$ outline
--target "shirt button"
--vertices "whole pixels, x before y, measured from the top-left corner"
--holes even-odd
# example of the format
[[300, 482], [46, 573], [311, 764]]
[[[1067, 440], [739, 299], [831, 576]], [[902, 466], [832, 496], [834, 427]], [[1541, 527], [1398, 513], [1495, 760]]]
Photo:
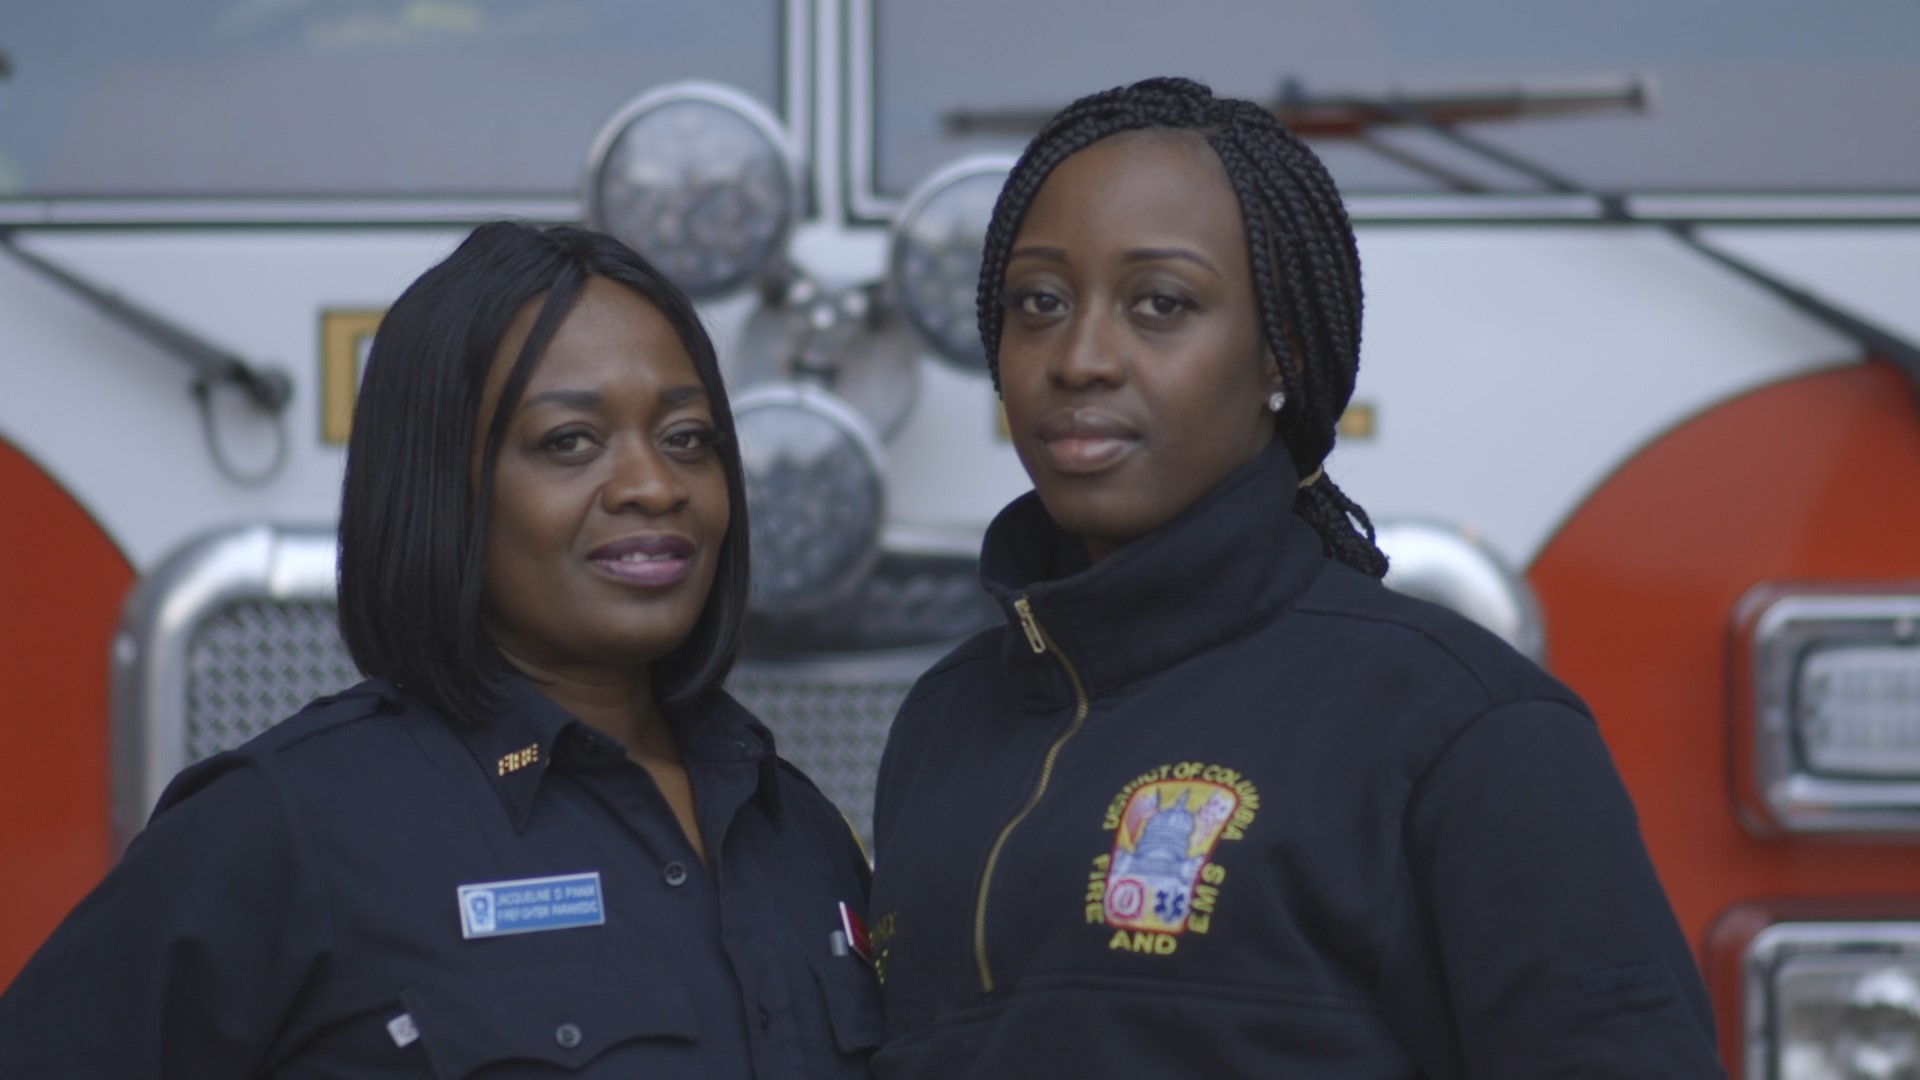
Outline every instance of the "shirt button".
[[600, 756], [603, 750], [599, 741], [591, 737], [582, 736], [578, 743], [578, 749], [585, 757], [594, 758]]
[[765, 1006], [761, 1006], [758, 1011], [758, 1017], [760, 1025], [763, 1030], [770, 1028], [771, 1020], [770, 1014], [768, 1010]]
[[578, 1046], [582, 1039], [581, 1029], [575, 1024], [568, 1022], [559, 1026], [555, 1033], [556, 1042], [562, 1047], [570, 1049]]
[[687, 869], [682, 863], [675, 861], [665, 865], [663, 869], [663, 877], [667, 885], [677, 888], [683, 885], [688, 877]]

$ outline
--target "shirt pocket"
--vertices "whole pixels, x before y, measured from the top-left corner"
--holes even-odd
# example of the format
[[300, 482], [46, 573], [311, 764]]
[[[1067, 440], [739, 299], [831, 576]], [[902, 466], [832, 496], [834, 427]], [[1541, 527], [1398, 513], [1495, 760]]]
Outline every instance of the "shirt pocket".
[[656, 1040], [667, 1057], [686, 1061], [700, 1031], [684, 982], [666, 966], [638, 963], [587, 967], [551, 965], [506, 968], [407, 988], [402, 997], [436, 1076], [445, 1080], [470, 1076], [494, 1065], [510, 1062], [531, 1073], [578, 1070], [615, 1047], [642, 1040]]
[[878, 987], [872, 972], [865, 963], [854, 957], [815, 957], [811, 962], [812, 972], [823, 996], [828, 1019], [835, 1046], [843, 1053], [865, 1055], [877, 1048], [883, 1040], [884, 1026]]

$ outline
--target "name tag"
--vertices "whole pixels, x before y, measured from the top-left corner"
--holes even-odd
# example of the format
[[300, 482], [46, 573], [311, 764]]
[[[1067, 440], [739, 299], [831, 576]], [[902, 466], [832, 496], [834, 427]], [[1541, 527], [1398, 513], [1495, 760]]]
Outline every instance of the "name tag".
[[457, 889], [463, 938], [470, 939], [598, 925], [605, 923], [599, 872], [464, 885]]

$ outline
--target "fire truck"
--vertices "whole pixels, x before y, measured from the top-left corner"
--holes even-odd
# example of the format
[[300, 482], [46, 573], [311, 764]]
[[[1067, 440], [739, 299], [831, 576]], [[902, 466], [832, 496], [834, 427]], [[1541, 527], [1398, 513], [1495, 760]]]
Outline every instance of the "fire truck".
[[1631, 4], [1560, 10], [1556, 29], [1519, 4], [1193, 2], [1168, 33], [1165, 12], [1138, 2], [940, 5], [896, 0], [191, 0], [165, 5], [87, 0], [9, 18], [0, 42], [0, 683], [7, 689], [0, 794], [0, 986], [110, 865], [173, 774], [357, 678], [333, 628], [334, 520], [358, 373], [386, 304], [481, 221], [585, 222], [631, 240], [695, 294], [720, 348], [747, 455], [757, 565], [749, 652], [730, 684], [862, 830], [888, 719], [913, 678], [955, 641], [998, 617], [976, 587], [977, 542], [992, 514], [1026, 488], [971, 326], [980, 234], [1012, 155], [1050, 111], [1081, 93], [1153, 74], [1189, 74], [1265, 102], [1320, 149], [1350, 198], [1369, 299], [1361, 382], [1328, 470], [1380, 523], [1394, 586], [1462, 610], [1546, 665], [1590, 702], [1637, 807], [1647, 842], [1708, 979], [1729, 1071], [1748, 1080], [1920, 1077], [1920, 291], [1920, 136], [1910, 115], [1920, 76], [1900, 53], [1920, 19], [1886, 4], [1834, 17], [1786, 5], [1764, 32], [1721, 3], [1636, 24]]

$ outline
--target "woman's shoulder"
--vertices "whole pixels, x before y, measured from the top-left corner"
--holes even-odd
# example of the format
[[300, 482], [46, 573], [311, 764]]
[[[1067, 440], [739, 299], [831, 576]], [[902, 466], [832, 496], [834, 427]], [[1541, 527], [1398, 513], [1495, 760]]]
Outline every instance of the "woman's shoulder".
[[923, 672], [916, 680], [903, 701], [899, 712], [904, 716], [916, 704], [930, 695], [956, 684], [967, 685], [981, 673], [983, 664], [990, 670], [998, 670], [996, 662], [1001, 655], [1007, 628], [1003, 625], [994, 625], [963, 640]]
[[863, 880], [871, 861], [865, 844], [845, 809], [831, 799], [803, 768], [775, 751], [770, 754], [771, 768], [761, 783], [777, 785], [776, 812], [781, 821], [800, 823], [798, 830], [783, 828], [778, 831], [789, 838], [805, 838], [799, 848], [808, 858], [854, 870]]
[[777, 783], [779, 805], [783, 814], [796, 814], [833, 823], [835, 832], [845, 819], [842, 812], [801, 767], [779, 753], [779, 744], [775, 733], [764, 724], [753, 711], [725, 690], [716, 690], [702, 705], [705, 722], [719, 727], [721, 732], [742, 740], [763, 740], [767, 756], [764, 760], [768, 766], [761, 783]]
[[865, 842], [860, 839], [846, 811], [831, 799], [801, 767], [786, 758], [776, 755], [780, 783], [782, 813], [804, 817], [818, 827], [822, 835], [831, 838], [830, 848], [850, 848], [865, 862]]
[[1563, 702], [1584, 713], [1585, 707], [1570, 689], [1489, 629], [1445, 606], [1395, 591], [1368, 575], [1331, 561], [1327, 569], [1272, 628], [1280, 634], [1300, 637], [1305, 648], [1343, 655], [1362, 668], [1392, 671], [1418, 681], [1458, 682], [1476, 689], [1489, 707], [1508, 702], [1537, 698]]
[[239, 752], [261, 755], [286, 753], [317, 738], [349, 731], [369, 720], [397, 716], [422, 708], [395, 685], [385, 679], [369, 679], [334, 694], [315, 699], [291, 716], [273, 725], [239, 748]]
[[250, 780], [228, 786], [248, 789], [258, 799], [273, 791], [286, 798], [293, 788], [351, 790], [353, 778], [369, 776], [412, 756], [400, 748], [417, 742], [417, 729], [430, 731], [445, 724], [421, 724], [434, 716], [386, 680], [368, 680], [340, 692], [317, 699], [237, 747], [213, 755], [182, 770], [167, 787], [156, 806], [156, 816], [233, 774], [246, 773]]

